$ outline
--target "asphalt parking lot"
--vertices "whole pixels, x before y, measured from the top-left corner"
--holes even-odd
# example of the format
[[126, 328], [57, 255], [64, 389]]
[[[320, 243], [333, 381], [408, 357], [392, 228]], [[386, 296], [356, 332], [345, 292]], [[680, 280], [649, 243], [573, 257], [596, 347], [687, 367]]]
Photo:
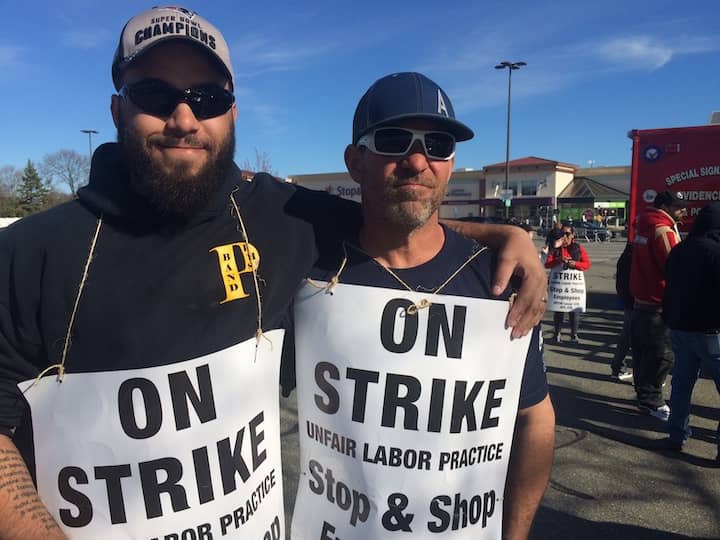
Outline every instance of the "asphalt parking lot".
[[[632, 385], [611, 381], [609, 365], [622, 322], [622, 312], [618, 307], [614, 291], [615, 263], [624, 246], [624, 238], [609, 242], [583, 243], [594, 266], [587, 272], [588, 308], [580, 323], [580, 344], [546, 345], [545, 357], [557, 419], [555, 460], [552, 477], [531, 532], [531, 539], [675, 540], [695, 538], [720, 539], [720, 469], [713, 466], [716, 449], [715, 434], [720, 416], [720, 399], [712, 381], [701, 377], [694, 392], [691, 422], [693, 436], [681, 454], [655, 450], [656, 442], [665, 436], [664, 422], [639, 413], [635, 405]], [[283, 458], [287, 523], [289, 528], [298, 472], [297, 419], [294, 394], [281, 402]], [[546, 334], [550, 327], [550, 313], [543, 324]], [[545, 239], [536, 239], [538, 250]], [[668, 381], [666, 397], [671, 389]]]

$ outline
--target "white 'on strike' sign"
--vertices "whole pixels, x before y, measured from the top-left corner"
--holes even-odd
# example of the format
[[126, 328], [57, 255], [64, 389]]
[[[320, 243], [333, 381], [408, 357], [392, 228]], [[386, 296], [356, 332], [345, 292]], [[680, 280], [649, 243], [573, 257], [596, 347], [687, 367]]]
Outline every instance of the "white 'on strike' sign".
[[187, 361], [152, 368], [92, 373], [67, 373], [60, 384], [54, 375], [19, 384], [31, 406], [38, 490], [42, 500], [70, 539], [172, 539], [250, 538], [280, 540], [284, 534], [278, 391], [279, 361], [283, 332], [279, 330], [267, 333], [273, 345], [253, 339], [218, 352]]
[[[291, 532], [294, 539], [334, 539], [501, 538], [504, 489], [525, 359], [531, 337], [510, 341], [510, 331], [504, 328], [508, 302], [439, 295], [431, 296], [396, 290], [340, 284], [329, 294], [307, 285], [298, 292], [295, 305], [298, 409], [301, 450], [300, 479]], [[406, 308], [424, 298], [433, 303], [411, 316]]]

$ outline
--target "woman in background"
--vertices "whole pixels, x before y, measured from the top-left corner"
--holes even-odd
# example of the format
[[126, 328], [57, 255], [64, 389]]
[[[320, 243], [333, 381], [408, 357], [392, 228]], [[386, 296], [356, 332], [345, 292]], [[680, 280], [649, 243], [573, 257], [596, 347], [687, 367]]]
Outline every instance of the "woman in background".
[[[574, 242], [574, 229], [570, 226], [565, 225], [562, 229], [562, 234], [559, 247], [550, 248], [545, 264], [547, 268], [555, 269], [585, 271], [591, 267], [591, 263], [588, 257], [586, 250], [579, 244]], [[579, 343], [578, 332], [579, 321], [580, 315], [579, 311], [570, 311], [569, 315], [571, 330], [570, 343]], [[550, 341], [556, 343], [560, 343], [560, 332], [564, 317], [564, 312], [555, 311], [554, 314], [554, 335]]]

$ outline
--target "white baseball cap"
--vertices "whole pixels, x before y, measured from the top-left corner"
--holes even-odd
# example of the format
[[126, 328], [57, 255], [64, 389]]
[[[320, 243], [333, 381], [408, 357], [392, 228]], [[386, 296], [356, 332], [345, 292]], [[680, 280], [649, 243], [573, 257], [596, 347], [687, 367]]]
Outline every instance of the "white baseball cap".
[[213, 25], [193, 11], [181, 7], [171, 6], [154, 7], [135, 16], [128, 21], [122, 31], [112, 64], [112, 77], [116, 89], [121, 88], [120, 79], [123, 71], [148, 50], [158, 44], [173, 40], [182, 40], [195, 45], [206, 52], [210, 58], [216, 62], [218, 67], [228, 78], [232, 89], [234, 85], [234, 76], [228, 46], [221, 32]]

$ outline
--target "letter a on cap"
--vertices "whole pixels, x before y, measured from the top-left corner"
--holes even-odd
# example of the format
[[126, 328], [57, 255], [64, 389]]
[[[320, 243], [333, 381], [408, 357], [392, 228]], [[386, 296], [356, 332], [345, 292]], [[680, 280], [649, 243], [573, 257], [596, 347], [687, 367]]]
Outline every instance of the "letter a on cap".
[[438, 105], [438, 111], [437, 109], [438, 114], [441, 114], [445, 116], [449, 116], [448, 111], [441, 93], [440, 89], [438, 87], [437, 91]]

